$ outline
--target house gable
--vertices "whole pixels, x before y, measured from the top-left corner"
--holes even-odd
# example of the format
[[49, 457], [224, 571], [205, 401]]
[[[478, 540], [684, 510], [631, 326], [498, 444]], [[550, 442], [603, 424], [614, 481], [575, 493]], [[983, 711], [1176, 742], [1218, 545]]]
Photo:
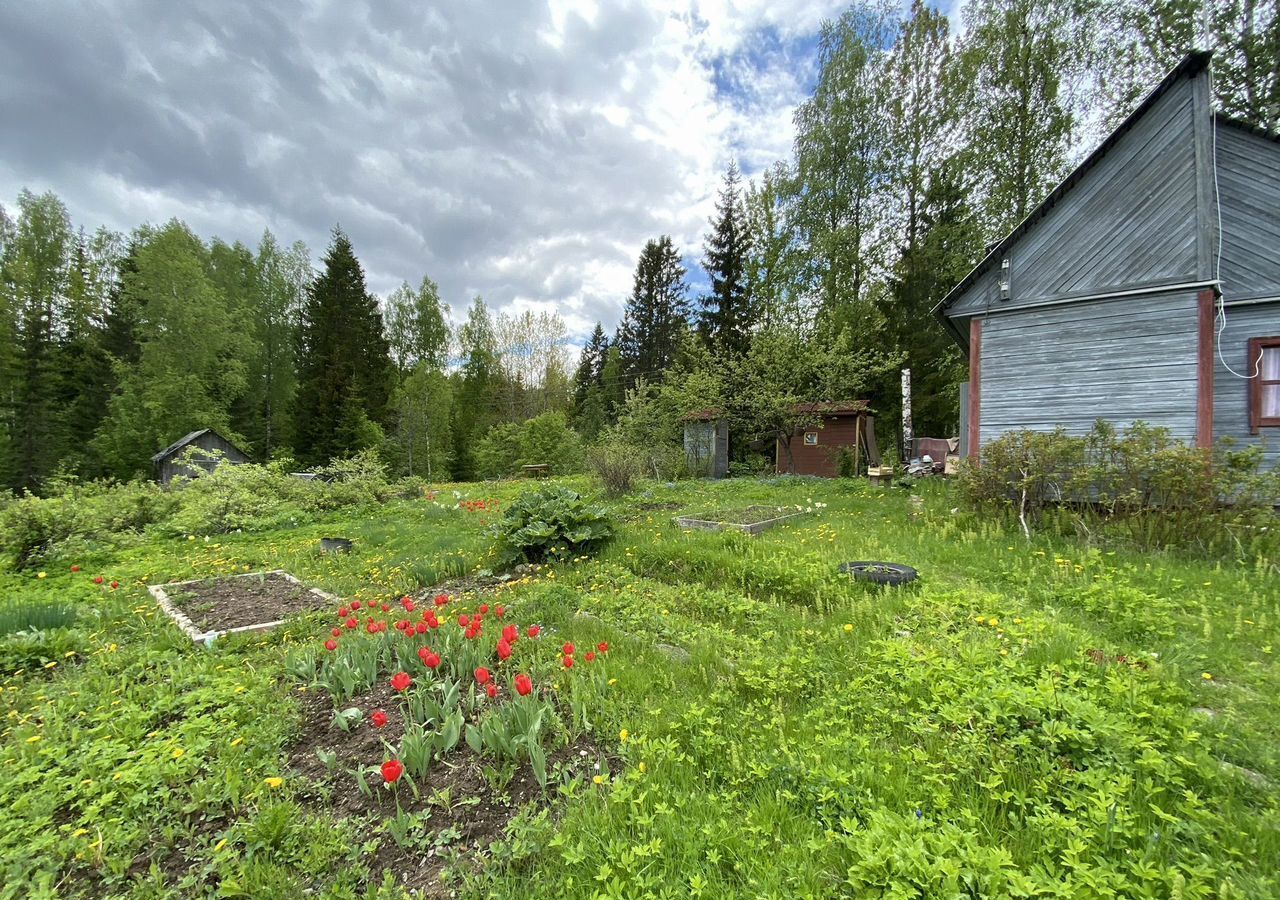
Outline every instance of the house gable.
[[1222, 238], [1220, 274], [1222, 297], [1228, 303], [1265, 297], [1280, 297], [1280, 138], [1227, 117], [1216, 116], [1214, 142], [1217, 183], [1222, 222]]
[[[938, 312], [957, 320], [1012, 310], [1135, 290], [1140, 291], [1190, 282], [1206, 277], [1208, 239], [1200, 173], [1208, 163], [1207, 54], [1192, 54], [1176, 68], [1142, 105], [1015, 230], [1008, 236], [939, 304]], [[1008, 260], [1008, 299], [1001, 298], [1002, 262]], [[966, 331], [962, 321], [951, 328], [961, 339]]]

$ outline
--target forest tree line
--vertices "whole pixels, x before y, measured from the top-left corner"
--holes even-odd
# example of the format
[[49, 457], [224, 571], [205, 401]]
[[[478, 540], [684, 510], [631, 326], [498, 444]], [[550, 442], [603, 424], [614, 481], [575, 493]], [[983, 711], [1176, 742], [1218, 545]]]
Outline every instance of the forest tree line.
[[76, 227], [58, 197], [23, 192], [11, 214], [0, 207], [0, 488], [40, 490], [54, 476], [127, 478], [148, 473], [151, 455], [191, 429], [214, 427], [258, 459], [289, 456], [305, 467], [372, 447], [398, 472], [462, 479], [488, 476], [521, 460], [511, 448], [531, 440], [535, 455], [577, 441], [624, 439], [642, 445], [676, 442], [681, 412], [722, 406], [733, 421], [739, 455], [756, 439], [786, 432], [791, 401], [867, 398], [888, 424], [898, 416], [898, 368], [913, 369], [916, 433], [953, 435], [964, 360], [929, 312], [935, 303], [1015, 224], [1194, 46], [1213, 46], [1215, 103], [1220, 110], [1274, 130], [1280, 122], [1280, 23], [1273, 5], [1240, 0], [1082, 0], [1055, 5], [1028, 0], [971, 0], [958, 34], [947, 17], [917, 0], [905, 16], [893, 3], [857, 3], [822, 29], [815, 90], [796, 111], [793, 154], [746, 181], [730, 163], [701, 250], [709, 291], [692, 296], [680, 249], [668, 235], [652, 238], [640, 254], [622, 319], [611, 335], [598, 323], [573, 369], [564, 322], [554, 313], [497, 314], [477, 297], [457, 324], [433, 281], [424, 276], [380, 299], [370, 294], [352, 244], [339, 229], [318, 265], [303, 244], [283, 245], [268, 231], [255, 247], [200, 238], [181, 222], [140, 226], [128, 235]]

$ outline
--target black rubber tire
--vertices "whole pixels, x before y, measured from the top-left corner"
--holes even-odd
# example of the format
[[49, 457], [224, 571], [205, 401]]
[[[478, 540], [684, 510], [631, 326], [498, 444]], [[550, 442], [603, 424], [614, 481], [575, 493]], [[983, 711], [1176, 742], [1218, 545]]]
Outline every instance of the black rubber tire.
[[870, 561], [842, 563], [838, 568], [841, 573], [849, 574], [854, 580], [881, 585], [896, 586], [910, 583], [918, 578], [918, 571], [911, 567], [893, 563]]

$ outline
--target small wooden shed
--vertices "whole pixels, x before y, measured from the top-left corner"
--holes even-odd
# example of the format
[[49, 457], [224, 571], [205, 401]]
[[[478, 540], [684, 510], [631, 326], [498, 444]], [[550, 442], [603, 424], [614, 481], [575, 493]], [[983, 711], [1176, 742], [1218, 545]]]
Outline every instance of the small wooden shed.
[[725, 478], [728, 473], [728, 446], [729, 440], [728, 425], [722, 409], [704, 409], [688, 413], [683, 417], [684, 429], [684, 450], [689, 471], [698, 477]]
[[[188, 434], [156, 454], [151, 458], [155, 480], [162, 485], [168, 485], [174, 477], [182, 476], [189, 478], [211, 471], [221, 462], [239, 464], [249, 462], [249, 457], [243, 451], [212, 429], [201, 429]], [[181, 458], [190, 446], [198, 449], [189, 462]]]
[[[866, 400], [802, 404], [793, 408], [794, 414], [815, 417], [812, 427], [797, 430], [790, 441], [793, 474], [835, 477], [840, 474], [839, 460], [842, 449], [855, 454], [858, 469], [863, 465], [880, 466], [880, 457], [874, 432], [874, 418]], [[777, 439], [775, 472], [782, 474], [787, 472], [787, 456], [782, 440]]]

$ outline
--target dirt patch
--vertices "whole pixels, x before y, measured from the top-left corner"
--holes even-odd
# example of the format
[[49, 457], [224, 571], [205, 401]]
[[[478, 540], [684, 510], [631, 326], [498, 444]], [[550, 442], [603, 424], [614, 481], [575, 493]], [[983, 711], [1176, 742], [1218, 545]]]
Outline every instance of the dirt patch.
[[[511, 818], [524, 804], [549, 802], [554, 782], [593, 776], [605, 754], [583, 739], [548, 755], [549, 790], [544, 793], [526, 762], [516, 766], [477, 756], [463, 743], [419, 780], [417, 798], [405, 784], [399, 792], [400, 809], [408, 813], [428, 813], [413, 842], [401, 846], [387, 833], [368, 862], [375, 884], [387, 869], [394, 872], [407, 889], [421, 891], [425, 897], [446, 897], [452, 895], [440, 878], [443, 868], [464, 859], [478, 866], [482, 852], [503, 835]], [[346, 733], [333, 724], [334, 707], [327, 693], [311, 691], [301, 696], [302, 722], [298, 738], [289, 749], [289, 768], [308, 783], [299, 793], [304, 802], [337, 816], [385, 821], [396, 814], [396, 793], [383, 787], [377, 774], [368, 776], [372, 797], [359, 791], [352, 769], [381, 764], [389, 755], [383, 741], [396, 747], [404, 733], [399, 698], [387, 684], [382, 685], [342, 706], [359, 708], [362, 717]], [[369, 716], [378, 708], [387, 712], [389, 722], [380, 729], [372, 726]], [[333, 754], [330, 770], [316, 753]]]
[[290, 615], [326, 607], [330, 602], [303, 585], [296, 583], [278, 573], [212, 579], [180, 585], [166, 586], [166, 592], [172, 602], [203, 631], [224, 631], [234, 628], [276, 621]]

